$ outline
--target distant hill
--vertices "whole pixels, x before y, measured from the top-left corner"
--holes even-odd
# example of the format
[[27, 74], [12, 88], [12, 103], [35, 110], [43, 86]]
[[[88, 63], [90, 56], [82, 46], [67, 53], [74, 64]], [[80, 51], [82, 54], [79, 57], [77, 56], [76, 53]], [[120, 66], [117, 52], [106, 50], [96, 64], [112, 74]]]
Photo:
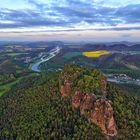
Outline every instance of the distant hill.
[[83, 49], [89, 49], [100, 50], [98, 49], [105, 50], [103, 49], [107, 50], [114, 51], [112, 50], [119, 51], [140, 51], [140, 44], [135, 44], [129, 45], [125, 44], [121, 44], [117, 43], [119, 44], [107, 44], [109, 45], [105, 44], [87, 44], [83, 46]]

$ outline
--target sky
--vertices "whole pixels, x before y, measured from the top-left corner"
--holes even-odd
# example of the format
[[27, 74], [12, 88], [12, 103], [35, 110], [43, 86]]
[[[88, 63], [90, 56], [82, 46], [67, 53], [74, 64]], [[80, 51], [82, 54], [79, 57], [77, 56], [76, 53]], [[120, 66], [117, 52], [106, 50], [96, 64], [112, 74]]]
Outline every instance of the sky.
[[0, 40], [3, 41], [64, 41], [68, 41], [103, 42], [121, 41], [140, 42], [140, 0], [0, 0]]

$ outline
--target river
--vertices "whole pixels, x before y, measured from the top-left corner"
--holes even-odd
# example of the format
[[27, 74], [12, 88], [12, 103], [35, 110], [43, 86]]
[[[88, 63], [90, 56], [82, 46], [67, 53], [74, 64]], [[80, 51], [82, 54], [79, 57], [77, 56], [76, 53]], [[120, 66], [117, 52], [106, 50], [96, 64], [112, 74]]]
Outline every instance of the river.
[[[140, 79], [134, 79], [124, 74], [107, 74], [106, 76], [108, 77], [108, 81], [120, 84], [131, 84], [140, 85]], [[31, 66], [31, 70], [35, 72], [39, 72], [41, 71], [39, 67], [40, 67], [41, 64], [48, 61], [54, 57], [58, 54], [60, 53], [61, 48], [58, 46], [55, 47], [55, 48], [51, 50], [41, 57], [39, 61], [35, 63]]]
[[40, 67], [40, 63], [41, 64], [48, 61], [54, 57], [58, 54], [59, 54], [59, 53], [61, 49], [58, 45], [57, 47], [56, 47], [48, 52], [47, 54], [42, 56], [39, 61], [35, 63], [31, 66], [31, 70], [35, 72], [40, 72], [41, 71], [39, 67]]

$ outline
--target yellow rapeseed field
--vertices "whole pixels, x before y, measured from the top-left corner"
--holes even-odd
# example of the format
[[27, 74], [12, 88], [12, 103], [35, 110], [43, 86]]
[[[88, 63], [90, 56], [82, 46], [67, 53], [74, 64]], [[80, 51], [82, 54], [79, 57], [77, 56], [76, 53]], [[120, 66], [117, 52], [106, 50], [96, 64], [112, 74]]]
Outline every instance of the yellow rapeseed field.
[[110, 52], [105, 50], [100, 50], [96, 51], [92, 51], [88, 52], [83, 52], [83, 55], [87, 57], [96, 58], [101, 57], [101, 56], [110, 54]]

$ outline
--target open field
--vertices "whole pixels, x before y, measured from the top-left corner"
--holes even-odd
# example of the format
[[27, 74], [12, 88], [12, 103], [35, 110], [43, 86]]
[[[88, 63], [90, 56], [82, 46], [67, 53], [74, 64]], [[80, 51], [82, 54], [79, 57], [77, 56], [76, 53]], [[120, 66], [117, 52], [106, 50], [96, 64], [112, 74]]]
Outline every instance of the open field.
[[110, 54], [110, 52], [105, 50], [100, 50], [96, 51], [92, 51], [88, 52], [83, 52], [83, 55], [90, 58], [96, 58], [101, 57], [101, 56]]
[[24, 54], [25, 54], [25, 55], [29, 53], [6, 53], [6, 55], [12, 56], [15, 57], [13, 56], [18, 56]]
[[81, 55], [91, 58], [96, 58], [101, 57], [101, 56], [110, 54], [110, 52], [105, 50], [97, 50], [99, 51], [95, 51], [83, 52], [69, 52], [65, 54], [64, 55], [63, 57], [68, 60], [69, 59], [80, 56], [83, 56]]
[[22, 78], [23, 77], [17, 79], [17, 80], [4, 85], [0, 86], [0, 96], [2, 96], [2, 95], [10, 90], [12, 86], [19, 82]]
[[11, 87], [19, 83], [23, 78], [27, 78], [31, 76], [36, 75], [35, 73], [32, 73], [26, 76], [23, 76], [18, 78], [14, 81], [8, 83], [0, 86], [0, 96], [1, 96], [7, 92], [11, 90], [9, 89], [13, 88]]
[[82, 55], [82, 52], [69, 52], [65, 54], [64, 55], [63, 57], [68, 60], [69, 59]]

